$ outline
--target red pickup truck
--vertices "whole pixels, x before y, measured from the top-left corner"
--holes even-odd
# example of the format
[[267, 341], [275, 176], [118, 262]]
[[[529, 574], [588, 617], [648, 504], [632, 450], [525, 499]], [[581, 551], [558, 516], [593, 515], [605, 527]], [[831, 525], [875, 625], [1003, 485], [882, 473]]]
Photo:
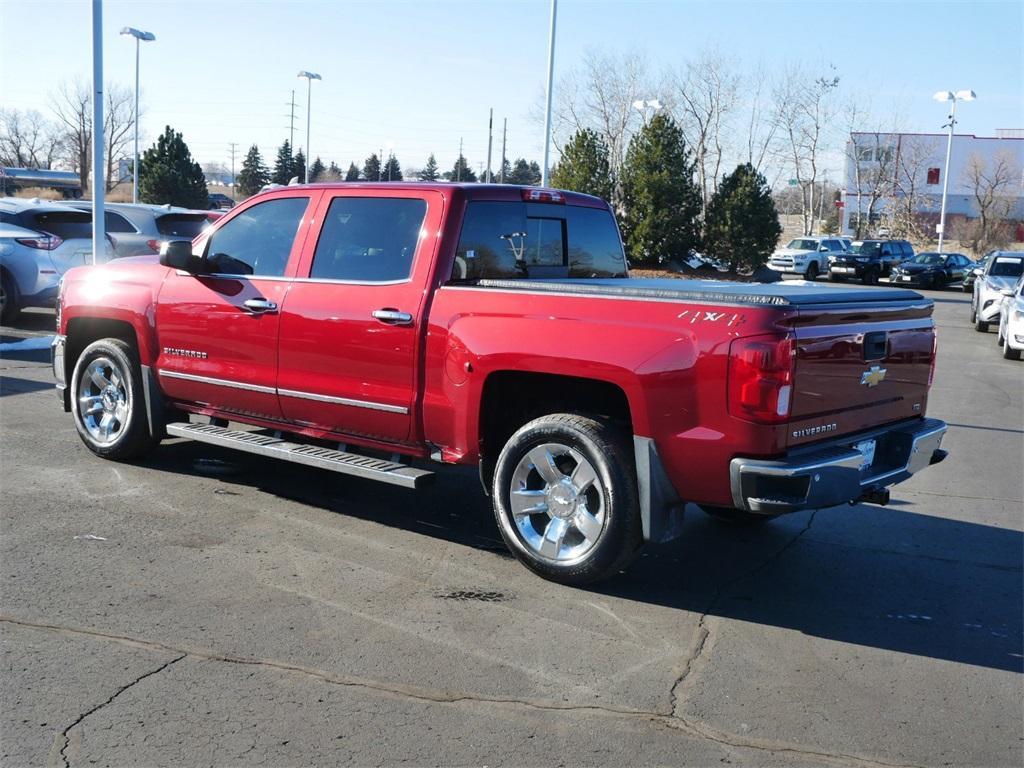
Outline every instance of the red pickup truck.
[[616, 222], [606, 202], [581, 194], [512, 186], [391, 183], [294, 186], [259, 194], [234, 208], [193, 242], [171, 241], [160, 256], [129, 258], [67, 272], [61, 286], [53, 361], [59, 393], [87, 447], [102, 457], [123, 460], [139, 456], [165, 437], [187, 438], [414, 488], [431, 476], [431, 462], [477, 464], [503, 537], [512, 552], [537, 574], [566, 583], [582, 584], [617, 572], [646, 541], [663, 542], [678, 534], [685, 501], [733, 520], [763, 520], [782, 513], [860, 501], [886, 503], [889, 486], [942, 459], [945, 423], [924, 417], [936, 354], [931, 302], [911, 291], [780, 283], [770, 285], [629, 278]]

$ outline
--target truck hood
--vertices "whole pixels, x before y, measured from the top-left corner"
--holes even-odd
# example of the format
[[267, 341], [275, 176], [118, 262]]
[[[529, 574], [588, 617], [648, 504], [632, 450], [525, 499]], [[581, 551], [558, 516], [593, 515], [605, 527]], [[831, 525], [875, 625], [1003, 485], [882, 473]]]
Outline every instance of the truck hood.
[[884, 304], [889, 302], [924, 301], [923, 297], [915, 291], [904, 289], [866, 289], [853, 285], [836, 286], [795, 281], [768, 283], [752, 283], [715, 280], [690, 280], [667, 278], [603, 278], [595, 279], [507, 280], [481, 280], [476, 283], [482, 287], [570, 294], [575, 295], [613, 296], [686, 302], [703, 301], [731, 304], [748, 304], [798, 307], [808, 305], [858, 303]]

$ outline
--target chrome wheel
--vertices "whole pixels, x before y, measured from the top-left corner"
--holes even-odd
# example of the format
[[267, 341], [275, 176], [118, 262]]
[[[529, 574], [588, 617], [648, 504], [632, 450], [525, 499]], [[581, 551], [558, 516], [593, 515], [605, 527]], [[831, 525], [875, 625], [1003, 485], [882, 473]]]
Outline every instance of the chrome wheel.
[[94, 441], [99, 444], [104, 445], [114, 442], [126, 429], [131, 409], [131, 398], [126, 375], [109, 357], [98, 357], [90, 361], [79, 382], [78, 407], [81, 423]]
[[522, 456], [511, 476], [510, 508], [515, 526], [522, 541], [541, 559], [561, 564], [568, 564], [581, 560], [595, 547], [604, 532], [606, 520], [604, 488], [593, 465], [580, 451], [559, 443], [545, 443], [534, 447]]

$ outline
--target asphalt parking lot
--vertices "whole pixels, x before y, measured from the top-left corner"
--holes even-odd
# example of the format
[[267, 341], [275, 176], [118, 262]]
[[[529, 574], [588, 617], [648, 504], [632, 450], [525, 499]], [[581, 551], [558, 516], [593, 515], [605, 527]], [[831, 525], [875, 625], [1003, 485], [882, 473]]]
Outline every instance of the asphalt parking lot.
[[[589, 591], [558, 586], [534, 577], [505, 553], [473, 471], [447, 471], [427, 493], [411, 492], [171, 440], [141, 465], [106, 463], [88, 453], [52, 392], [47, 352], [24, 343], [1, 354], [0, 389], [2, 531], [0, 617], [3, 644], [0, 761], [4, 765], [570, 765], [714, 765], [1019, 766], [1022, 762], [1022, 554], [1024, 550], [1024, 364], [1000, 358], [994, 332], [980, 336], [968, 323], [968, 295], [933, 291], [941, 346], [929, 414], [949, 421], [949, 460], [894, 489], [890, 507], [853, 506], [787, 516], [755, 530], [723, 526], [691, 508], [681, 540], [646, 551], [628, 574]], [[19, 327], [0, 331], [5, 344], [50, 333], [52, 314], [27, 313]]]

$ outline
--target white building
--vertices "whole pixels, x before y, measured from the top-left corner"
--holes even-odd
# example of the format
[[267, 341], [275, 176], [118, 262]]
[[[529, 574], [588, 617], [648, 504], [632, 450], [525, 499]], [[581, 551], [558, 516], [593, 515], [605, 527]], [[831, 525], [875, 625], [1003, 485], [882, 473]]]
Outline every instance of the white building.
[[[844, 194], [841, 220], [843, 234], [856, 235], [858, 216], [865, 223], [860, 235], [876, 232], [879, 227], [897, 225], [910, 216], [932, 234], [939, 220], [948, 134], [853, 132], [847, 144]], [[950, 161], [946, 216], [946, 234], [955, 238], [958, 227], [980, 215], [976, 194], [991, 191], [997, 199], [993, 206], [1003, 218], [1012, 219], [1013, 239], [1024, 241], [1024, 129], [1003, 129], [991, 137], [954, 134]]]

